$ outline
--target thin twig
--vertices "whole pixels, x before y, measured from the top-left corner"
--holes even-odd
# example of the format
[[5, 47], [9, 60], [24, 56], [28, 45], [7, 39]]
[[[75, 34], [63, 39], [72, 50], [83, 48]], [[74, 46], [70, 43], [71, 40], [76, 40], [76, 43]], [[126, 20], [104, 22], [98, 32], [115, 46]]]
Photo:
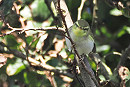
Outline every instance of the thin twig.
[[77, 17], [78, 20], [81, 19], [81, 15], [84, 4], [86, 0], [81, 0], [81, 3], [79, 8], [78, 9], [78, 19]]
[[14, 6], [16, 10], [16, 13], [20, 16], [19, 19], [20, 22], [23, 28], [25, 27], [25, 24], [22, 17], [21, 17], [19, 9], [16, 3], [13, 3]]
[[11, 34], [15, 32], [19, 32], [19, 34], [23, 33], [23, 32], [31, 30], [38, 31], [38, 30], [41, 31], [56, 30], [61, 32], [64, 32], [64, 29], [62, 28], [58, 28], [58, 30], [57, 29], [56, 27], [52, 27], [40, 28], [29, 28], [31, 29], [27, 28], [23, 29], [24, 28], [15, 28], [11, 27], [7, 22], [6, 26], [7, 25], [9, 29], [10, 29], [12, 30], [6, 33], [1, 34], [0, 37], [1, 37]]
[[[37, 67], [36, 70], [45, 70], [56, 73], [57, 74], [58, 74], [70, 77], [71, 78], [75, 78], [73, 77], [75, 76], [70, 73], [66, 71], [68, 70], [62, 70], [56, 69], [53, 67], [49, 65], [41, 63], [40, 62], [35, 60], [35, 59], [28, 57], [28, 59], [30, 63], [34, 63], [35, 65], [36, 66], [32, 65], [32, 67]], [[26, 55], [25, 55], [21, 52], [17, 50], [13, 50], [11, 49], [6, 45], [2, 42], [0, 42], [0, 45], [4, 47], [8, 47], [7, 48], [9, 51], [6, 53], [10, 53], [17, 57], [22, 58], [24, 60], [26, 60]]]
[[92, 33], [95, 33], [95, 29], [97, 28], [97, 20], [98, 16], [97, 18], [97, 13], [96, 13], [98, 9], [97, 2], [97, 0], [93, 0], [93, 6], [94, 4], [93, 11], [93, 16], [92, 20], [91, 29]]

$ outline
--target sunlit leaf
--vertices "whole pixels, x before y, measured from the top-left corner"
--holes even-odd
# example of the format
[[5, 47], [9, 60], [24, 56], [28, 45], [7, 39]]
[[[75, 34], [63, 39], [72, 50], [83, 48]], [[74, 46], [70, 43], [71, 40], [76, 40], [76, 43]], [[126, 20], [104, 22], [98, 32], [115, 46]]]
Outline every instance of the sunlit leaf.
[[115, 8], [111, 10], [110, 13], [112, 15], [117, 16], [121, 16], [122, 14], [122, 12], [116, 8]]
[[30, 19], [32, 16], [31, 11], [28, 6], [25, 6], [23, 10], [20, 11], [20, 14], [26, 19]]
[[98, 29], [96, 29], [96, 35], [100, 35], [100, 33]]
[[99, 77], [101, 81], [105, 81], [106, 80], [104, 76], [103, 75], [99, 75]]
[[22, 71], [22, 70], [26, 68], [21, 59], [18, 58], [15, 62], [16, 63], [10, 64], [8, 65], [6, 71], [6, 73], [10, 76], [15, 75]]
[[127, 27], [126, 25], [126, 30], [130, 35], [130, 27]]
[[97, 48], [97, 52], [106, 51], [107, 51], [111, 48], [110, 47], [109, 45], [104, 45], [100, 46], [97, 46], [96, 50]]

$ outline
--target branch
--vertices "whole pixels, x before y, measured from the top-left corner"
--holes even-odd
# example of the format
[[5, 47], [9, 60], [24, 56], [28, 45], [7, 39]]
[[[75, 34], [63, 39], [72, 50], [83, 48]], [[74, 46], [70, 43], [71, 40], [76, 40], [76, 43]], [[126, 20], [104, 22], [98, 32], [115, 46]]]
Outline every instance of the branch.
[[119, 66], [124, 66], [127, 61], [128, 56], [129, 58], [130, 52], [130, 45], [129, 45], [122, 54], [121, 58], [117, 66], [117, 70], [121, 67]]
[[127, 64], [127, 59], [129, 58], [130, 54], [130, 45], [129, 45], [122, 54], [119, 62], [113, 74], [113, 75], [117, 76], [115, 78], [117, 79], [116, 82], [114, 80], [113, 83], [118, 86], [120, 85], [120, 78], [118, 73], [119, 69], [121, 66], [125, 66], [126, 62]]
[[[73, 25], [73, 22], [71, 18], [70, 13], [69, 13], [68, 9], [64, 0], [53, 0], [56, 10], [59, 11], [56, 13], [60, 15], [59, 19], [62, 19], [60, 21], [63, 21], [63, 23], [66, 23], [66, 25], [64, 24], [63, 25], [65, 26], [65, 29], [67, 27], [67, 28], [70, 28]], [[62, 12], [64, 12], [62, 13]], [[63, 13], [65, 13], [63, 14]], [[62, 15], [62, 16], [61, 16]], [[66, 22], [65, 22], [66, 21]]]
[[[78, 53], [78, 51], [77, 51], [74, 43], [70, 36], [68, 29], [70, 27], [70, 23], [69, 25], [66, 19], [67, 16], [63, 15], [63, 12], [68, 12], [68, 8], [67, 10], [65, 9], [64, 11], [64, 8], [67, 8], [65, 3], [64, 0], [57, 0], [58, 1], [54, 3], [58, 3], [56, 4], [55, 5], [56, 9], [57, 7], [58, 14], [59, 14], [61, 19], [62, 19], [63, 24], [65, 28], [66, 34], [67, 32], [68, 39], [69, 39], [71, 43], [75, 53], [77, 56], [79, 60], [83, 60], [82, 59]], [[97, 84], [97, 87], [99, 87], [98, 83], [96, 83], [97, 81], [95, 83], [95, 79], [93, 79], [93, 75], [89, 75], [92, 74], [88, 72], [90, 71], [85, 67], [89, 67], [84, 64], [84, 62], [86, 61], [81, 61], [81, 63], [78, 63], [79, 66], [81, 70], [81, 75], [83, 79], [84, 83], [86, 87], [96, 87]], [[53, 0], [55, 1], [56, 1], [56, 0]]]
[[[35, 64], [30, 66], [34, 67], [36, 70], [46, 70], [51, 72], [55, 72], [53, 73], [58, 74], [70, 77], [70, 78], [74, 78], [74, 75], [73, 75], [65, 70], [60, 70], [56, 69], [53, 67], [49, 65], [46, 64], [42, 65], [44, 64], [40, 62], [35, 60], [35, 59], [28, 57], [28, 62]], [[8, 53], [10, 53], [17, 57], [22, 58], [24, 60], [26, 60], [26, 55], [25, 55], [21, 52], [20, 51], [11, 49], [6, 45], [2, 42], [0, 42], [0, 45], [4, 47], [7, 47], [8, 51], [9, 49]], [[0, 50], [1, 50], [1, 49], [0, 48]]]
[[13, 54], [17, 57], [19, 57], [25, 60], [26, 59], [26, 55], [25, 55], [21, 52], [17, 50], [11, 49], [6, 45], [2, 42], [0, 42], [0, 45], [4, 47], [8, 47], [7, 48], [9, 51], [6, 52], [9, 53]]
[[97, 20], [98, 22], [97, 18], [98, 20], [97, 13], [96, 13], [98, 9], [97, 2], [97, 0], [93, 0], [93, 6], [94, 4], [93, 11], [93, 15], [91, 27], [92, 33], [95, 33], [95, 29], [97, 28], [97, 22], [98, 24]]
[[60, 33], [64, 33], [64, 29], [63, 28], [59, 28], [57, 29], [56, 27], [52, 27], [38, 28], [29, 28], [31, 29], [27, 28], [14, 28], [12, 27], [7, 23], [8, 28], [12, 30], [6, 33], [1, 34], [0, 37], [2, 37], [8, 35], [9, 35], [15, 32], [19, 32], [19, 34], [23, 33], [23, 32], [31, 30], [38, 31], [38, 30], [41, 31], [46, 31], [50, 30], [55, 31], [59, 31]]
[[37, 70], [42, 70], [40, 71], [46, 70], [52, 72], [53, 72], [58, 75], [58, 74], [70, 77], [70, 78], [74, 78], [74, 74], [73, 76], [72, 74], [67, 72], [67, 70], [62, 70], [56, 69], [53, 67], [49, 65], [41, 63], [42, 62], [37, 61], [34, 59], [29, 57], [29, 59], [30, 63], [34, 63], [33, 64], [32, 66]]
[[81, 3], [79, 8], [78, 9], [78, 19], [77, 17], [78, 20], [81, 19], [81, 15], [84, 4], [86, 0], [81, 0]]

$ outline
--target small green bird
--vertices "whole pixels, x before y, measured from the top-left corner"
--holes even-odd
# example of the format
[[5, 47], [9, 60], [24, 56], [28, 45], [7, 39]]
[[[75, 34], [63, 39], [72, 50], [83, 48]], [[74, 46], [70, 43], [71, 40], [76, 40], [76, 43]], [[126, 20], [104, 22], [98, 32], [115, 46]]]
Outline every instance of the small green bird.
[[[81, 19], [77, 21], [69, 28], [69, 33], [71, 38], [74, 42], [77, 52], [78, 50], [79, 55], [86, 54], [88, 55], [94, 48], [94, 39], [93, 39], [89, 24], [85, 20]], [[72, 45], [69, 39], [67, 37], [66, 39], [66, 44], [68, 48], [69, 51], [72, 51]]]

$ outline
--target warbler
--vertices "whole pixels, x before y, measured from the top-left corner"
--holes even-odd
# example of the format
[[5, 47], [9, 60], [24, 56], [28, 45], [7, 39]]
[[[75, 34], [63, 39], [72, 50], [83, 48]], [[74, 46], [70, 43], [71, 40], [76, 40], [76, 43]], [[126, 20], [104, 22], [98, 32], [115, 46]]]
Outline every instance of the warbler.
[[[88, 55], [91, 51], [92, 53], [92, 51], [95, 47], [93, 46], [95, 46], [93, 37], [91, 32], [90, 27], [87, 21], [86, 21], [82, 19], [81, 19], [77, 21], [69, 28], [68, 32], [69, 31], [70, 36], [73, 41], [77, 51], [78, 51], [79, 55], [85, 54]], [[66, 44], [68, 48], [69, 51], [72, 51], [73, 49], [72, 44], [68, 38], [66, 38]]]

